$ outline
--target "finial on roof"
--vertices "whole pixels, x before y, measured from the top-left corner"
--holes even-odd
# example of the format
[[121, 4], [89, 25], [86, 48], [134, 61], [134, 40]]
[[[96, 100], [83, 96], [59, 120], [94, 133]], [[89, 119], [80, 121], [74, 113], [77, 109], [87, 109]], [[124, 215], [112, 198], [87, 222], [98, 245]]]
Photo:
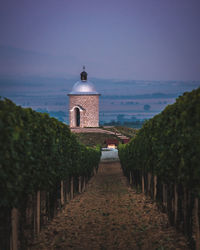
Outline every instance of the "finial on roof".
[[85, 70], [85, 66], [83, 66], [83, 73], [82, 71], [80, 75], [81, 77], [81, 81], [87, 81], [87, 72]]

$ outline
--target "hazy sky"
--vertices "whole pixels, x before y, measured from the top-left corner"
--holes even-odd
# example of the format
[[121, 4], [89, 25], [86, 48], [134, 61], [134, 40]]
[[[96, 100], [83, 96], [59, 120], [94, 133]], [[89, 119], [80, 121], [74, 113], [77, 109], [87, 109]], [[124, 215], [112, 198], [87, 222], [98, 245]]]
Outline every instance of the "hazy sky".
[[86, 65], [86, 69], [92, 77], [123, 79], [162, 80], [200, 80], [200, 0], [195, 0], [0, 0], [0, 45], [13, 47], [29, 51], [33, 51], [46, 57], [55, 58], [55, 66], [45, 61], [46, 66], [32, 72], [33, 66], [26, 69], [26, 73], [43, 74], [53, 73], [57, 74], [76, 75], [80, 73], [82, 65]]

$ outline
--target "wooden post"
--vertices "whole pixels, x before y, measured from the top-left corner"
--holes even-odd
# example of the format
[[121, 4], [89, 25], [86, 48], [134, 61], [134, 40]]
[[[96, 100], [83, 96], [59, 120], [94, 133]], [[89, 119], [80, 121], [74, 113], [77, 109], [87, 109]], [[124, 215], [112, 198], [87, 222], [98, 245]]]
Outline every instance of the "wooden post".
[[157, 177], [158, 176], [154, 175], [154, 200], [156, 200], [157, 192]]
[[135, 185], [135, 183], [134, 180], [135, 182], [134, 178], [134, 174], [131, 174], [132, 184], [133, 185]]
[[194, 249], [199, 250], [200, 250], [200, 241], [199, 232], [200, 234], [199, 229], [199, 220], [198, 211], [199, 207], [198, 202], [199, 204], [198, 199], [199, 198], [195, 198], [194, 205], [194, 215], [195, 223], [194, 221], [195, 225], [195, 242], [196, 248]]
[[144, 174], [142, 174], [142, 193], [144, 193], [145, 192], [144, 187]]
[[69, 191], [66, 195], [66, 200], [69, 201], [70, 201], [70, 195]]
[[37, 232], [37, 193], [34, 193], [33, 200], [33, 222], [34, 226], [33, 224], [34, 229], [34, 233], [36, 236]]
[[62, 179], [61, 184], [61, 205], [63, 208], [64, 204], [64, 184]]
[[65, 198], [67, 202], [71, 199], [70, 198], [68, 187], [68, 182], [66, 182], [65, 187], [65, 196], [66, 194]]
[[[31, 224], [32, 218], [31, 219], [32, 213], [32, 207], [29, 205], [28, 205], [26, 209], [26, 218], [27, 224]], [[28, 200], [27, 204], [33, 204], [32, 203], [32, 196], [30, 195], [28, 196]]]
[[172, 206], [172, 210], [174, 213], [174, 199], [171, 199], [172, 204], [171, 202]]
[[177, 219], [178, 205], [178, 199], [177, 186], [178, 185], [174, 184], [174, 225], [176, 226]]
[[81, 176], [79, 176], [79, 193], [81, 193]]
[[148, 172], [148, 183], [147, 192], [149, 196], [151, 193], [150, 186], [151, 188], [151, 174], [152, 173]]
[[163, 184], [163, 205], [165, 209], [166, 207], [166, 184]]
[[187, 192], [185, 186], [183, 189], [184, 194], [183, 201], [183, 210], [184, 224], [183, 226], [184, 228], [183, 227], [184, 231], [185, 235], [187, 232]]
[[15, 208], [13, 208], [11, 212], [12, 228], [12, 233], [11, 248], [13, 250], [18, 250], [18, 210]]
[[130, 180], [129, 178], [130, 185], [132, 185], [132, 174], [130, 170], [130, 178], [129, 176]]
[[86, 183], [85, 177], [84, 175], [83, 184], [83, 193], [85, 191]]
[[74, 195], [74, 179], [75, 178], [71, 177], [71, 199], [73, 199]]
[[47, 212], [47, 192], [45, 191], [43, 192], [44, 202], [44, 212], [45, 218], [44, 216], [45, 219], [44, 220], [45, 222], [43, 223], [47, 224], [48, 219]]
[[164, 205], [165, 201], [164, 203], [165, 195], [165, 184], [162, 184], [162, 197], [163, 207]]
[[37, 191], [37, 213], [36, 211], [37, 217], [37, 224], [36, 222], [37, 226], [37, 234], [39, 234], [40, 230], [40, 191]]

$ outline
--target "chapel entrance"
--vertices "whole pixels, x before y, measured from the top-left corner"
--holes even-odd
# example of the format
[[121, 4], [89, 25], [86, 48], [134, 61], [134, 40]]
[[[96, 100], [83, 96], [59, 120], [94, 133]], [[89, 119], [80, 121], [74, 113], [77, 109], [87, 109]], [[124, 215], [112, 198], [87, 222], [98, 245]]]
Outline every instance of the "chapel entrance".
[[75, 108], [74, 113], [75, 111], [75, 125], [76, 127], [80, 127], [80, 112], [79, 108]]

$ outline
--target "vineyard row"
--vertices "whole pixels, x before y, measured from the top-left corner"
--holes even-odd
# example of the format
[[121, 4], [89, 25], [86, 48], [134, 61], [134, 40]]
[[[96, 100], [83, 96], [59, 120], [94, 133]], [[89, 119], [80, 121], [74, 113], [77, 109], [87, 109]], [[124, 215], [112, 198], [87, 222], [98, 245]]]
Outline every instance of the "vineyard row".
[[[31, 227], [32, 231], [38, 233], [40, 229], [41, 221], [50, 219], [57, 209], [59, 202], [59, 207], [63, 207], [65, 202], [72, 198], [74, 192], [81, 192], [84, 188], [87, 181], [97, 169], [100, 158], [101, 152], [99, 147], [93, 148], [87, 147], [79, 143], [75, 135], [71, 133], [68, 126], [47, 115], [36, 112], [29, 108], [25, 109], [15, 105], [11, 100], [0, 100], [0, 198], [0, 221], [2, 222], [0, 228], [0, 249], [26, 249], [26, 245], [24, 241], [27, 237], [26, 232], [27, 226]], [[30, 208], [31, 203], [35, 204]], [[44, 210], [41, 214], [42, 206]], [[33, 214], [33, 216], [28, 215]]]
[[168, 213], [171, 223], [184, 232], [188, 237], [192, 245], [196, 244], [196, 249], [200, 249], [199, 230], [199, 217], [200, 211], [199, 207], [200, 185], [200, 88], [189, 93], [185, 93], [177, 99], [175, 103], [166, 107], [164, 111], [147, 121], [139, 131], [135, 138], [132, 139], [129, 144], [119, 146], [119, 155], [124, 173], [129, 179], [131, 184], [136, 186], [156, 200], [161, 204], [164, 210]]

